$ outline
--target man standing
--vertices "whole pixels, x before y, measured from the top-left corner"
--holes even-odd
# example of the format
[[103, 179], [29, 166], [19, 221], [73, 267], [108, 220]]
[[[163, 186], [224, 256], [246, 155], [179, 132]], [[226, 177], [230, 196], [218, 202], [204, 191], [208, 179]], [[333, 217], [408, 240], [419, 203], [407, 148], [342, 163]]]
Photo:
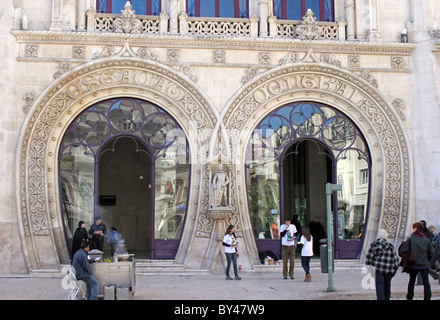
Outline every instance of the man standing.
[[[282, 241], [282, 251], [283, 271], [283, 275], [284, 279], [287, 279], [287, 272], [290, 278], [294, 280], [294, 271], [295, 249], [295, 235], [294, 235], [297, 231], [295, 225], [291, 224], [290, 219], [286, 218], [285, 220], [285, 224], [282, 225], [280, 229], [280, 234]], [[288, 260], [290, 260], [289, 268], [287, 267], [288, 263]]]
[[75, 275], [78, 280], [83, 280], [86, 284], [86, 290], [87, 300], [98, 300], [98, 283], [96, 279], [92, 275], [89, 264], [95, 262], [94, 260], [88, 260], [88, 253], [90, 245], [86, 240], [81, 243], [80, 249], [73, 255], [72, 265], [75, 269]]
[[91, 242], [91, 249], [97, 249], [103, 252], [104, 240], [104, 235], [107, 233], [105, 224], [102, 223], [101, 217], [97, 216], [99, 217], [95, 217], [95, 222], [91, 227], [88, 234], [92, 235]]

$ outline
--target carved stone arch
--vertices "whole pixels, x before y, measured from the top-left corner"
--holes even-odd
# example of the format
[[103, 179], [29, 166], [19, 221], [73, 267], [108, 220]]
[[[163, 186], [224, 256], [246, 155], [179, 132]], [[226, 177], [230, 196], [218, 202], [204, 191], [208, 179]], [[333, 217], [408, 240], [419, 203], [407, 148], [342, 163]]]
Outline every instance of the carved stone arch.
[[[64, 134], [71, 122], [84, 110], [97, 102], [116, 97], [133, 97], [150, 101], [170, 113], [177, 121], [187, 136], [190, 150], [192, 168], [190, 180], [196, 185], [200, 179], [201, 164], [208, 156], [209, 144], [218, 116], [212, 104], [203, 92], [188, 78], [174, 69], [153, 61], [124, 57], [100, 59], [80, 65], [55, 80], [40, 96], [30, 111], [19, 136], [17, 156], [19, 160], [16, 169], [18, 219], [23, 247], [23, 251], [29, 271], [33, 269], [53, 268], [69, 261], [67, 246], [64, 240], [64, 230], [59, 200], [58, 163], [58, 150]], [[188, 219], [181, 240], [181, 246], [188, 245], [194, 226], [192, 219]], [[200, 194], [194, 190], [190, 195], [187, 215], [196, 215], [196, 204]]]
[[[311, 62], [282, 65], [257, 76], [230, 99], [222, 117], [225, 129], [230, 139], [231, 157], [236, 164], [238, 185], [244, 186], [237, 193], [243, 225], [243, 229], [251, 230], [246, 191], [246, 182], [244, 170], [244, 150], [250, 138], [252, 131], [263, 118], [272, 111], [286, 104], [299, 101], [319, 102], [330, 106], [342, 112], [356, 124], [364, 136], [370, 151], [372, 161], [370, 203], [370, 212], [368, 222], [368, 229], [364, 243], [375, 240], [379, 228], [385, 228], [396, 245], [400, 239], [405, 238], [410, 212], [409, 200], [411, 175], [410, 166], [411, 160], [409, 142], [399, 117], [394, 111], [391, 104], [376, 88], [354, 73], [322, 63]], [[252, 232], [247, 232], [248, 237], [253, 237]], [[251, 238], [247, 243], [252, 243]]]

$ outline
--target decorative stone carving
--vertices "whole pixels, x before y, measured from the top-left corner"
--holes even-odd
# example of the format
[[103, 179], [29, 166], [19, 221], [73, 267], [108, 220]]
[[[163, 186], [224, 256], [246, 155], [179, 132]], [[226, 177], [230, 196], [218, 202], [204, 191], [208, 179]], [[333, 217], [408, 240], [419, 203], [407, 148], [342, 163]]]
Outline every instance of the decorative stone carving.
[[111, 46], [102, 47], [100, 51], [95, 53], [93, 56], [94, 59], [100, 58], [104, 58], [113, 56], [118, 57], [134, 57], [146, 59], [154, 61], [159, 61], [159, 57], [155, 54], [151, 52], [149, 48], [143, 47], [138, 49], [136, 54], [127, 42], [117, 53], [115, 47]]
[[28, 113], [33, 104], [37, 98], [37, 93], [34, 91], [26, 91], [23, 97], [25, 104], [23, 107], [23, 111], [24, 113]]
[[360, 67], [360, 56], [358, 55], [348, 55], [348, 63], [349, 67], [357, 68]]
[[214, 50], [213, 55], [213, 61], [216, 63], [225, 63], [226, 61], [226, 52], [223, 50]]
[[405, 111], [406, 109], [406, 105], [404, 100], [399, 98], [396, 99], [392, 102], [394, 103], [392, 103], [396, 111], [401, 119], [401, 120], [405, 121], [406, 119]]
[[124, 6], [124, 10], [121, 10], [121, 17], [114, 20], [113, 24], [115, 32], [126, 33], [141, 33], [142, 24], [141, 20], [137, 19], [134, 11], [129, 1], [128, 0]]
[[222, 207], [229, 208], [230, 200], [229, 202], [230, 192], [230, 180], [228, 170], [227, 172], [222, 164], [218, 164], [217, 171], [213, 173], [211, 169], [212, 180], [210, 178], [209, 197], [209, 203], [211, 208], [217, 208]]
[[242, 82], [243, 84], [249, 81], [257, 75], [259, 74], [258, 67], [254, 66], [252, 66], [246, 71], [246, 75], [242, 77]]
[[377, 80], [373, 77], [372, 73], [368, 70], [363, 70], [361, 73], [361, 77], [365, 80], [371, 84], [375, 87], [378, 88], [378, 84]]
[[69, 62], [64, 61], [60, 63], [58, 67], [58, 71], [54, 74], [54, 78], [57, 78], [67, 72], [71, 69], [71, 66]]
[[25, 46], [25, 57], [38, 57], [38, 54], [39, 46], [34, 44], [28, 44], [26, 45]]
[[258, 60], [260, 64], [270, 64], [271, 62], [271, 53], [269, 52], [259, 52], [258, 56]]
[[392, 56], [391, 59], [391, 67], [394, 69], [404, 69], [405, 65], [404, 58], [400, 56]]
[[84, 59], [85, 57], [85, 46], [73, 46], [72, 49], [72, 54], [73, 58], [78, 59]]
[[168, 62], [179, 62], [179, 50], [177, 49], [167, 49], [167, 56]]
[[335, 58], [333, 54], [325, 53], [321, 55], [321, 59], [320, 60], [325, 63], [339, 67], [341, 66], [341, 62]]
[[309, 8], [307, 11], [306, 15], [303, 17], [301, 25], [298, 25], [296, 31], [300, 40], [310, 40], [319, 39], [323, 30], [323, 28], [317, 24], [316, 19], [312, 10]]
[[282, 65], [290, 63], [294, 63], [299, 61], [299, 56], [297, 52], [291, 52], [287, 54], [285, 58], [279, 60], [279, 65]]
[[196, 76], [194, 71], [190, 65], [188, 64], [184, 64], [180, 67], [180, 71], [193, 81], [196, 82], [198, 81], [198, 77]]

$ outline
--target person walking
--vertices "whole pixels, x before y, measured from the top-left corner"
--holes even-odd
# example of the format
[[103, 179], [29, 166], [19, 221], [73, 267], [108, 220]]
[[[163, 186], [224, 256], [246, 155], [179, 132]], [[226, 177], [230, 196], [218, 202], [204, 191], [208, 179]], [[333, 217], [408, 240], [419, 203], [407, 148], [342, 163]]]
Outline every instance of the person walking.
[[[285, 219], [285, 224], [282, 225], [280, 229], [281, 242], [282, 246], [283, 275], [283, 279], [287, 279], [287, 273], [291, 279], [294, 279], [294, 271], [295, 249], [295, 237], [294, 235], [297, 231], [295, 226], [291, 223], [290, 219]], [[289, 269], [288, 266], [288, 260], [290, 260]]]
[[311, 234], [310, 235], [310, 230], [309, 226], [303, 226], [301, 229], [301, 235], [300, 239], [298, 243], [298, 246], [301, 250], [301, 263], [303, 268], [305, 272], [305, 277], [304, 281], [309, 283], [312, 277], [310, 273], [310, 262], [311, 258], [313, 255], [313, 238]]
[[387, 236], [387, 231], [381, 228], [378, 233], [378, 238], [370, 244], [370, 247], [366, 255], [365, 265], [370, 265], [375, 268], [375, 283], [377, 300], [389, 300], [391, 295], [391, 281], [399, 266], [399, 260], [395, 252], [394, 247], [391, 243], [386, 240]]
[[241, 279], [238, 274], [237, 259], [239, 255], [238, 252], [238, 243], [236, 240], [235, 232], [235, 228], [233, 225], [229, 225], [224, 236], [222, 245], [225, 246], [225, 253], [227, 261], [226, 272], [226, 280], [233, 280], [230, 276], [230, 271], [231, 263], [233, 264], [234, 274], [235, 275], [234, 280], [242, 280]]
[[410, 266], [409, 275], [408, 291], [406, 297], [407, 300], [412, 300], [414, 296], [414, 288], [417, 274], [420, 273], [423, 281], [424, 289], [424, 300], [431, 300], [431, 289], [429, 281], [428, 272], [431, 260], [434, 256], [435, 252], [431, 240], [427, 238], [423, 232], [424, 226], [420, 221], [413, 224], [413, 232], [411, 235], [400, 248], [399, 254], [403, 254], [411, 250], [412, 255], [414, 258], [414, 263]]

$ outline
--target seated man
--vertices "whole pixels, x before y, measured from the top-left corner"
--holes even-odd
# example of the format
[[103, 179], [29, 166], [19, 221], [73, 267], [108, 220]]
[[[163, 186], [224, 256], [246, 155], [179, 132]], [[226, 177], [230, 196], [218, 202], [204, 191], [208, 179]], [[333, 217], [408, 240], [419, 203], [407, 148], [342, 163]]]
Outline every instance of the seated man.
[[89, 241], [83, 241], [80, 246], [80, 249], [73, 255], [72, 265], [75, 269], [75, 274], [77, 279], [86, 282], [86, 294], [88, 300], [98, 300], [98, 283], [96, 279], [92, 276], [89, 264], [95, 262], [94, 260], [88, 260], [88, 253], [90, 246]]

